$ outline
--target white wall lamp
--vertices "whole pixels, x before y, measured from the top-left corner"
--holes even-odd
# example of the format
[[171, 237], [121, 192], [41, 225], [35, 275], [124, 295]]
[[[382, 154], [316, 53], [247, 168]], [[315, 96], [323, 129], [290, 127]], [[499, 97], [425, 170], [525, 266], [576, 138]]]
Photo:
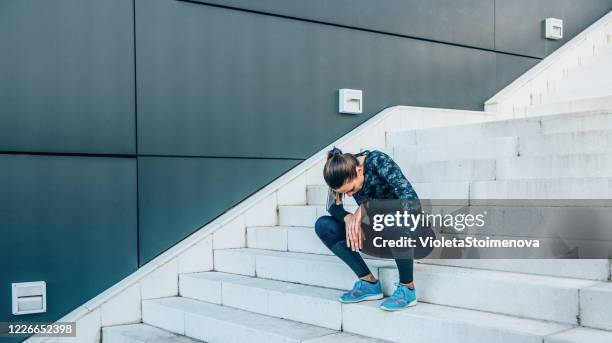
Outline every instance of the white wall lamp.
[[12, 313], [15, 315], [21, 315], [26, 314], [46, 312], [46, 283], [43, 281], [34, 282], [12, 283]]
[[348, 89], [339, 89], [339, 107], [338, 111], [341, 113], [358, 114], [363, 113], [363, 95], [362, 90]]
[[545, 31], [546, 31], [545, 35], [547, 39], [549, 39], [558, 40], [563, 38], [563, 20], [555, 18], [546, 18], [545, 21]]

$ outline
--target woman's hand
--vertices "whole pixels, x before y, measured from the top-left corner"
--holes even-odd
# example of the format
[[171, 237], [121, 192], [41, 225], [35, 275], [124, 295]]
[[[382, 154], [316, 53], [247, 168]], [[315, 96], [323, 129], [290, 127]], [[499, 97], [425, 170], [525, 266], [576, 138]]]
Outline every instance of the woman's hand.
[[361, 220], [361, 207], [359, 207], [354, 214], [349, 214], [344, 217], [344, 219], [346, 226], [346, 238], [347, 246], [351, 248], [354, 252], [355, 251], [361, 250], [362, 246]]

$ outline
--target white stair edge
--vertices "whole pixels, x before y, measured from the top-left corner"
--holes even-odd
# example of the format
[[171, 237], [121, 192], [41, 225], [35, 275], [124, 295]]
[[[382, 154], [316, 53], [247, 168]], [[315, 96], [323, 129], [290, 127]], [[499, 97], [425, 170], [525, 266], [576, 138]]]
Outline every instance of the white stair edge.
[[113, 326], [109, 326], [102, 328], [102, 336], [101, 343], [196, 343], [201, 341], [167, 331], [147, 324], [140, 323], [138, 324], [130, 324]]
[[600, 330], [581, 327], [577, 327], [546, 337], [543, 342], [548, 343], [608, 343], [612, 342], [612, 332]]

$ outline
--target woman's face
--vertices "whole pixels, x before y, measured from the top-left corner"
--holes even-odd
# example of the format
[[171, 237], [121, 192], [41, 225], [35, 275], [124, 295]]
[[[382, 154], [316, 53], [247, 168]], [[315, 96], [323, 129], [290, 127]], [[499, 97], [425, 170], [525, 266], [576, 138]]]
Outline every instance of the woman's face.
[[360, 191], [362, 187], [364, 182], [363, 167], [360, 166], [356, 167], [357, 176], [351, 180], [345, 183], [340, 187], [334, 190], [337, 192], [345, 194], [351, 197], [356, 193]]

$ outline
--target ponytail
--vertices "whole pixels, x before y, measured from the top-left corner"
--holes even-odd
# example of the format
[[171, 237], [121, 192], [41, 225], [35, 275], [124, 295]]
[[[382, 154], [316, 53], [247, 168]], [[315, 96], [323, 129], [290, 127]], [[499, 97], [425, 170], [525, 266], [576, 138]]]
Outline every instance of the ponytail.
[[333, 190], [342, 186], [346, 182], [353, 180], [357, 175], [356, 168], [359, 164], [358, 160], [350, 153], [343, 153], [340, 149], [333, 147], [333, 149], [327, 152], [327, 160], [324, 167], [323, 174], [325, 181], [330, 188], [336, 204], [342, 204], [342, 194]]

